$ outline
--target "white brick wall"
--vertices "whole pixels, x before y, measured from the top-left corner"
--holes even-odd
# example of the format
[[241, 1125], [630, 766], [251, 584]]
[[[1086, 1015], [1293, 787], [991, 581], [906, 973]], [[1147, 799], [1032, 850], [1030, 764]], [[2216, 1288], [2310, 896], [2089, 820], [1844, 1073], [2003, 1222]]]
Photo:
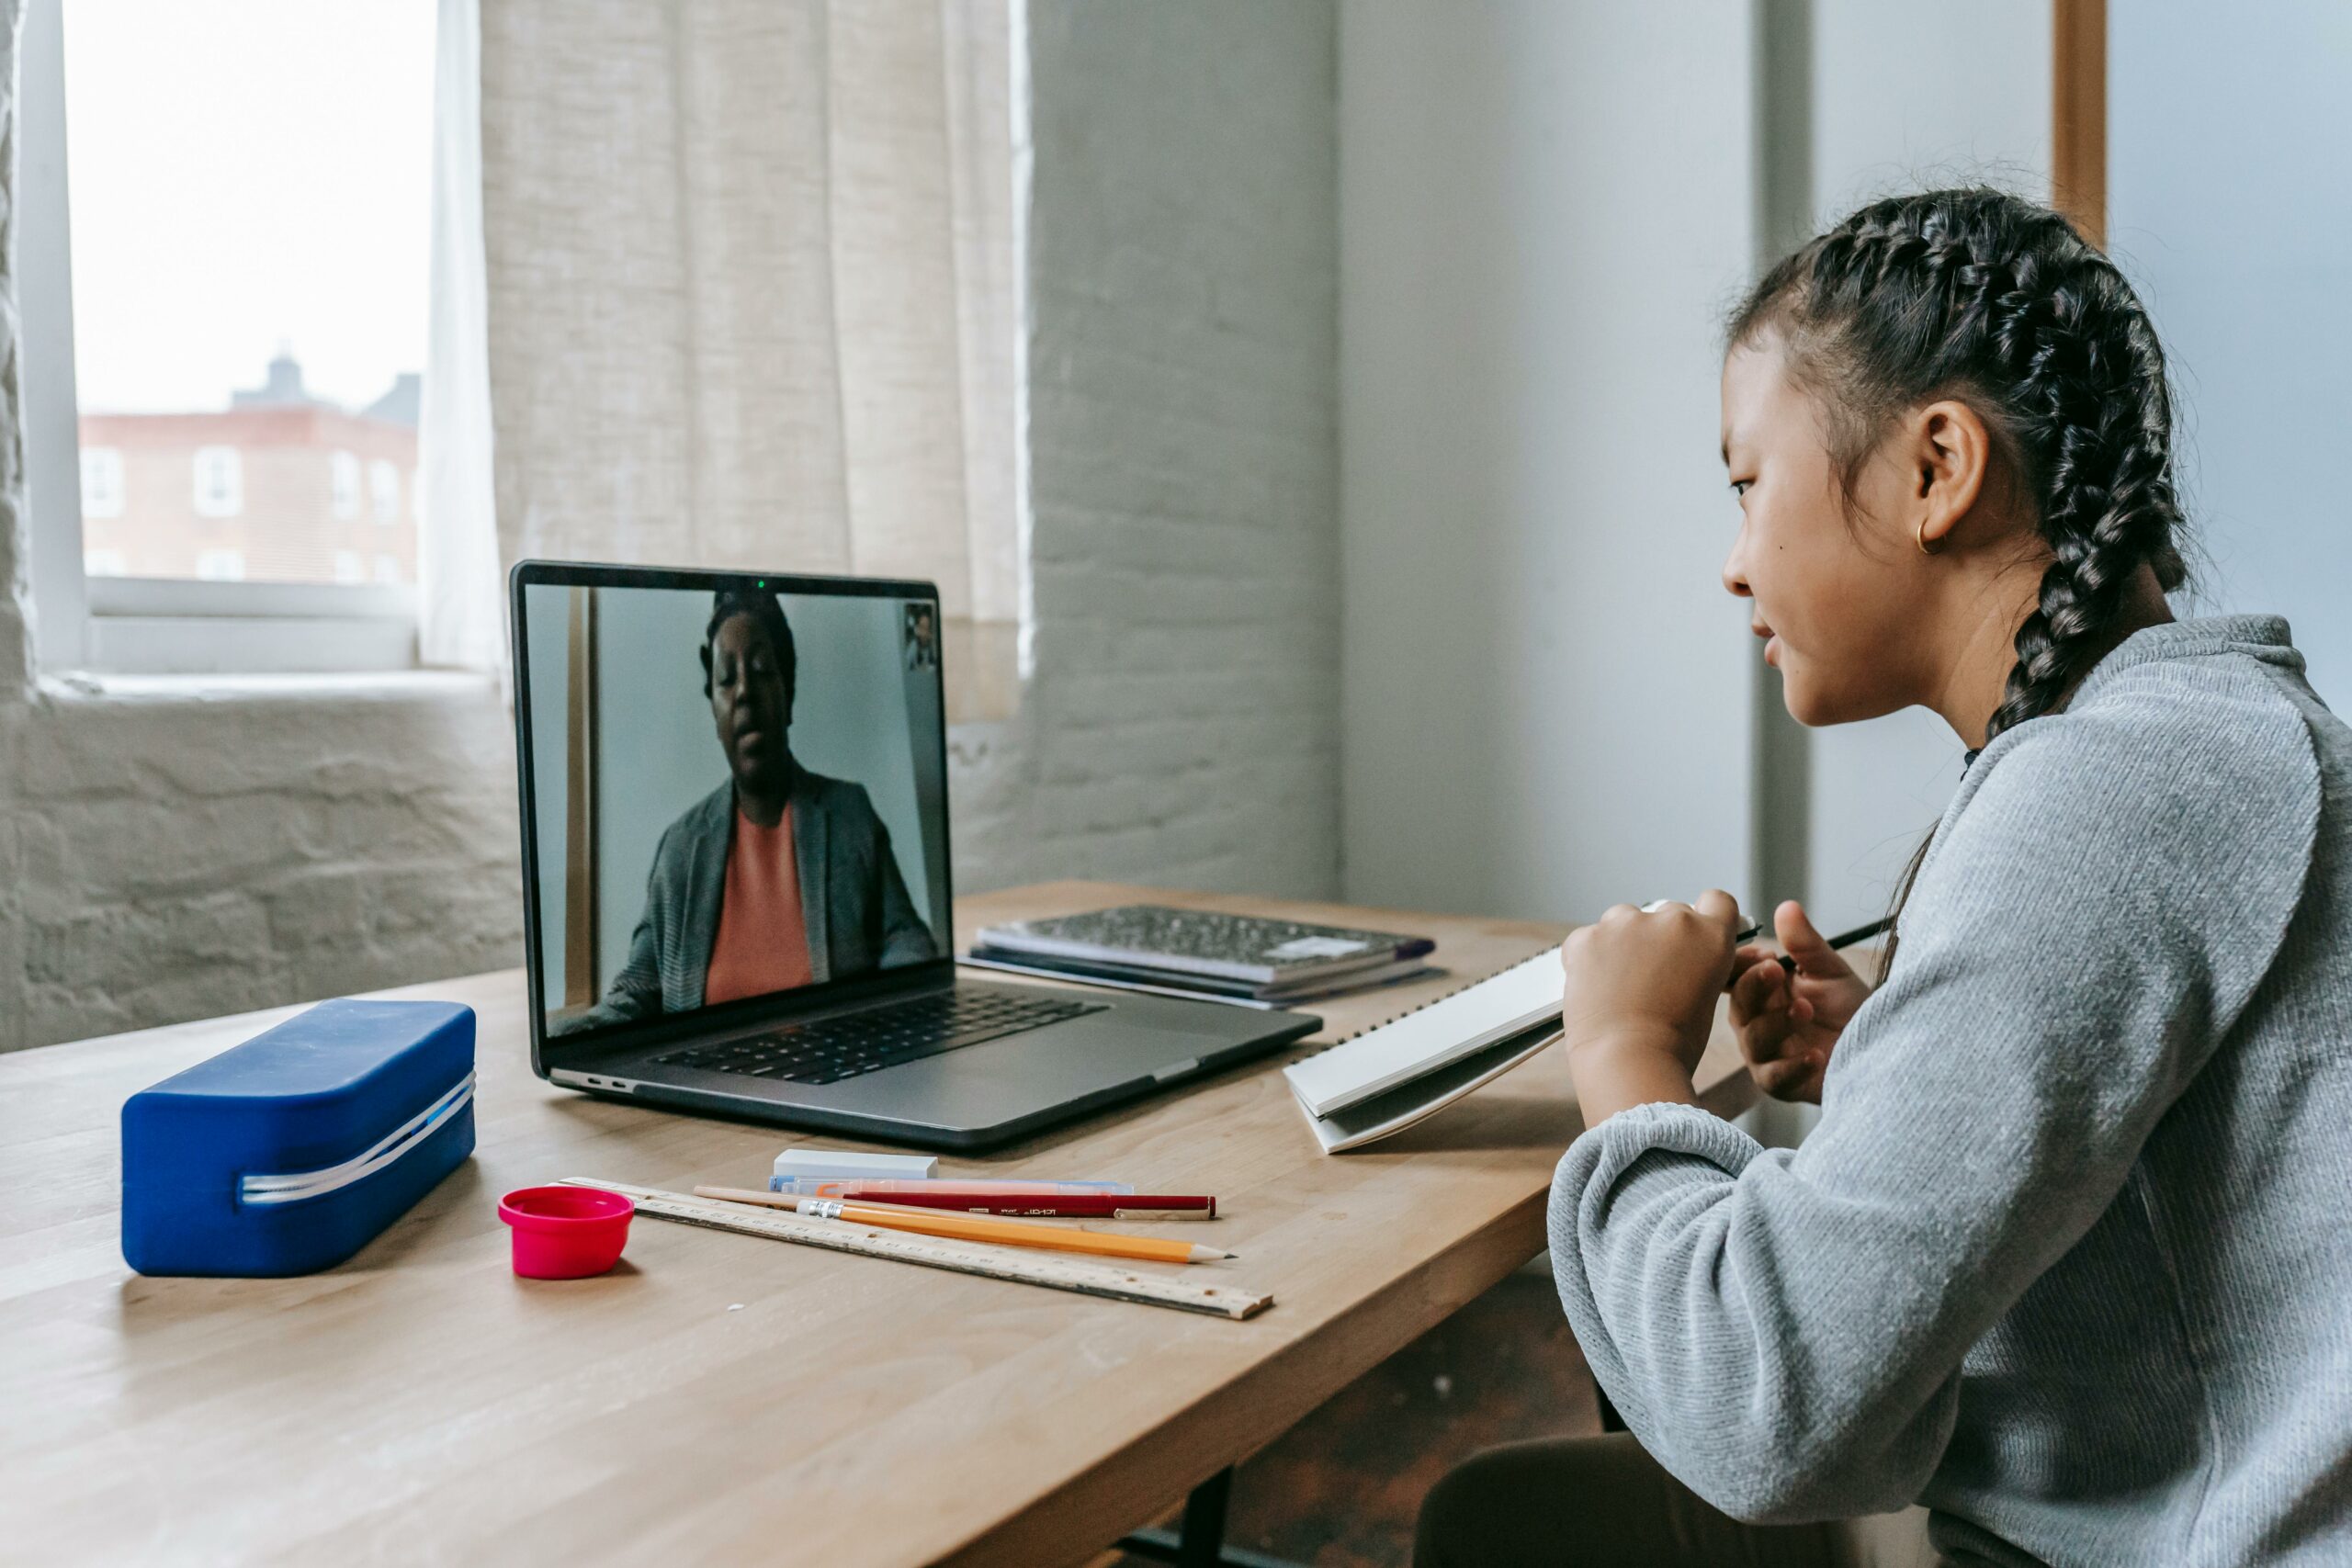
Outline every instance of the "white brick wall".
[[11, 855], [0, 927], [0, 1046], [17, 1046], [506, 965], [519, 954], [514, 795], [507, 715], [489, 682], [433, 676], [399, 682], [323, 682], [306, 694], [126, 698], [48, 694], [11, 710], [0, 777], [0, 855]]
[[958, 886], [986, 886], [1068, 874], [1191, 886], [1329, 896], [1337, 885], [1339, 622], [1336, 418], [1336, 65], [1333, 8], [1322, 0], [1134, 6], [1117, 0], [1041, 0], [1030, 8], [1035, 172], [1030, 226], [1029, 358], [1037, 672], [1017, 721], [993, 735], [958, 738]]
[[[1035, 148], [1030, 316], [1036, 672], [1016, 719], [954, 737], [956, 882], [967, 891], [1055, 875], [1119, 876], [1182, 885], [1328, 896], [1338, 883], [1338, 536], [1336, 517], [1334, 23], [1329, 0], [1138, 6], [1114, 0], [1032, 0]], [[0, 376], [0, 1049], [519, 963], [519, 886], [509, 717], [484, 685], [334, 682], [309, 695], [126, 698], [36, 693], [26, 680], [19, 445], [12, 351]], [[13, 284], [0, 277], [0, 341], [14, 344]]]

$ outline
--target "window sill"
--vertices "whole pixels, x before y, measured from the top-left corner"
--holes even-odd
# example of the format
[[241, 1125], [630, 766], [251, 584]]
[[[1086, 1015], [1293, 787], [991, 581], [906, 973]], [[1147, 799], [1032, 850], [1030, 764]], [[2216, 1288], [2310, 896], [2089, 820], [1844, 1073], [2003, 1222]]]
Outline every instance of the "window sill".
[[85, 612], [71, 668], [109, 674], [141, 675], [240, 676], [249, 673], [282, 674], [394, 672], [414, 669], [417, 651], [416, 592], [407, 585], [338, 585], [85, 577]]
[[410, 670], [320, 673], [147, 674], [77, 671], [43, 676], [38, 682], [40, 696], [63, 705], [101, 702], [177, 704], [289, 701], [309, 702], [324, 698], [397, 701], [496, 698], [503, 685], [496, 674], [471, 670]]
[[88, 668], [110, 676], [144, 674], [235, 678], [247, 671], [337, 674], [397, 673], [414, 666], [416, 634], [413, 622], [388, 619], [232, 618], [198, 615], [92, 616], [84, 625], [84, 661]]

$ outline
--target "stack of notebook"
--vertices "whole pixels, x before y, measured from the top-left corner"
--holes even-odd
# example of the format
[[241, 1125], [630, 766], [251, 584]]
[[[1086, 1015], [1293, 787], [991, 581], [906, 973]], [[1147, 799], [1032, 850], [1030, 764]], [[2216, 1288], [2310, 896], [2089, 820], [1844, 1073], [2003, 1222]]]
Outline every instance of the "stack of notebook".
[[1432, 940], [1423, 937], [1150, 905], [1130, 905], [1069, 917], [1008, 923], [982, 930], [967, 961], [989, 967], [1268, 1006], [1282, 1006], [1429, 975]]

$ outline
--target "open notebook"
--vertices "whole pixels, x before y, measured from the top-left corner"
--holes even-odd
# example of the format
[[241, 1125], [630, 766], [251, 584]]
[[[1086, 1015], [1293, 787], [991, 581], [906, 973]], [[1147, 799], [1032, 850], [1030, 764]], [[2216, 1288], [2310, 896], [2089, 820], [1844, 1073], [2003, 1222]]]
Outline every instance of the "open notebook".
[[1557, 1038], [1563, 980], [1556, 952], [1547, 950], [1286, 1067], [1285, 1076], [1326, 1153], [1334, 1153], [1379, 1140], [1419, 1121], [1532, 1056]]

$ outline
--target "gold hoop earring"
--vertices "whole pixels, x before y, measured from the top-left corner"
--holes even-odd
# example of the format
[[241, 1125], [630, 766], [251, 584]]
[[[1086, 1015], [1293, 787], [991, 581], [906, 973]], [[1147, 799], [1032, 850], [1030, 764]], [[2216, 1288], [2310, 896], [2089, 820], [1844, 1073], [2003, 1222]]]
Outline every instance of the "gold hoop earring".
[[1932, 556], [1938, 553], [1937, 549], [1930, 547], [1925, 538], [1925, 526], [1928, 519], [1923, 516], [1919, 525], [1917, 536], [1917, 547], [1923, 555]]

